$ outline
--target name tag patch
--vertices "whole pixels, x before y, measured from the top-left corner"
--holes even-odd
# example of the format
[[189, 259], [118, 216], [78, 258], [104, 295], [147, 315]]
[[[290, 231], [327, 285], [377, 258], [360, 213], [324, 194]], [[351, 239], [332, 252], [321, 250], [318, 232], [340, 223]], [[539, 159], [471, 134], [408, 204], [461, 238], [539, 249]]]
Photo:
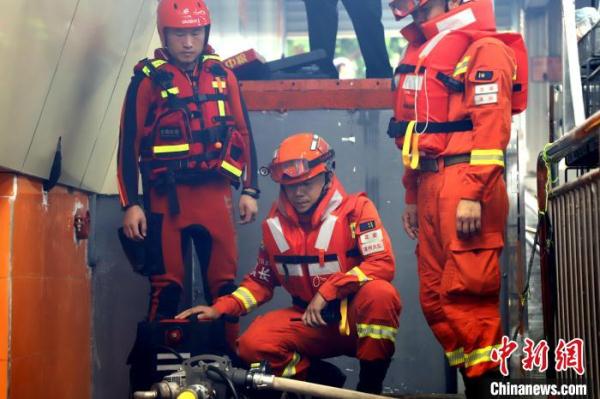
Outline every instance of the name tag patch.
[[498, 93], [499, 89], [498, 90], [498, 86], [497, 82], [492, 84], [483, 84], [475, 85], [475, 94], [489, 94]]
[[478, 94], [474, 96], [474, 101], [475, 105], [496, 104], [498, 101], [498, 97], [497, 93], [492, 93], [490, 94]]
[[372, 231], [365, 233], [360, 236], [360, 245], [361, 253], [365, 256], [367, 255], [384, 251], [385, 249], [382, 230], [381, 229], [377, 229]]

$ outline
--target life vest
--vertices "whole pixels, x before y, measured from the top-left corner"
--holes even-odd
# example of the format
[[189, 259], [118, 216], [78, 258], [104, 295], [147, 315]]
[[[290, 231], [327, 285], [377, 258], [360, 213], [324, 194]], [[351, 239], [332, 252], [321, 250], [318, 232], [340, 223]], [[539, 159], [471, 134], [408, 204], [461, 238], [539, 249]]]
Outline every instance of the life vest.
[[296, 299], [308, 303], [318, 291], [320, 286], [333, 274], [340, 272], [345, 273], [361, 263], [361, 256], [355, 244], [355, 234], [350, 215], [355, 209], [357, 200], [362, 194], [347, 195], [335, 178], [331, 187], [313, 214], [313, 224], [315, 228], [306, 233], [297, 222], [297, 217], [293, 208], [283, 193], [271, 210], [268, 217], [263, 223], [263, 243], [271, 257], [270, 261], [280, 284]]
[[[394, 115], [389, 124], [388, 135], [396, 140], [397, 145], [402, 148], [406, 134], [410, 135], [409, 140], [414, 140], [418, 134], [418, 152], [434, 157], [442, 153], [452, 153], [452, 149], [447, 149], [451, 135], [467, 135], [473, 130], [473, 123], [464, 102], [465, 80], [474, 78], [471, 74], [477, 72], [469, 70], [469, 50], [481, 40], [499, 40], [512, 50], [516, 64], [513, 79], [512, 114], [523, 112], [527, 104], [527, 52], [522, 36], [517, 33], [500, 33], [496, 31], [492, 0], [477, 0], [464, 4], [449, 12], [418, 27], [413, 24], [401, 31], [410, 43], [405, 56], [396, 70], [394, 79], [397, 92], [395, 99]], [[471, 138], [465, 136], [465, 141]]]
[[230, 97], [227, 85], [227, 72], [219, 57], [213, 54], [205, 54], [191, 78], [178, 68], [160, 57], [161, 51], [157, 50], [158, 59], [143, 59], [135, 68], [136, 74], [150, 78], [160, 94], [149, 109], [144, 128], [144, 133], [140, 143], [140, 168], [144, 179], [150, 184], [166, 191], [169, 196], [169, 205], [172, 213], [178, 213], [178, 205], [176, 201], [175, 184], [197, 184], [221, 174], [232, 181], [233, 185], [238, 186], [245, 166], [245, 143], [241, 134], [237, 131], [228, 101]]

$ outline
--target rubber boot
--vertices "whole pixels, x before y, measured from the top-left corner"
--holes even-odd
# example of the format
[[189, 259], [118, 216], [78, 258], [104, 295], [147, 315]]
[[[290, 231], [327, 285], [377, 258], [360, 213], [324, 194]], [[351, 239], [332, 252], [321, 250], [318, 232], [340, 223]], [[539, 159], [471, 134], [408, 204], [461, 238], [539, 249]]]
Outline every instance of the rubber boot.
[[306, 381], [313, 383], [339, 388], [343, 387], [346, 380], [346, 375], [336, 366], [328, 362], [318, 359], [311, 359], [310, 365], [307, 371]]
[[387, 373], [391, 360], [387, 359], [385, 360], [366, 361], [360, 360], [360, 370], [359, 381], [356, 390], [361, 392], [377, 394], [381, 394], [383, 387], [383, 382]]
[[503, 376], [497, 369], [491, 370], [481, 376], [475, 377], [466, 377], [462, 369], [461, 370], [465, 387], [465, 395], [467, 399], [491, 399], [497, 397], [491, 395], [490, 387], [492, 382], [497, 381], [506, 381], [509, 379]]

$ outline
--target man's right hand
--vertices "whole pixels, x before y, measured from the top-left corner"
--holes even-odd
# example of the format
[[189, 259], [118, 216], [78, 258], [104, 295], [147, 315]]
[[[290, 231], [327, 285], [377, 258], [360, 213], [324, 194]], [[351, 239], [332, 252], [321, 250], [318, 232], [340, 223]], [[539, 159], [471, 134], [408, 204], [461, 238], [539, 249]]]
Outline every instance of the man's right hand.
[[402, 216], [404, 230], [410, 238], [414, 240], [418, 238], [418, 219], [417, 204], [406, 204], [406, 206]]
[[142, 241], [146, 237], [147, 229], [147, 223], [145, 213], [139, 205], [133, 205], [126, 210], [124, 215], [123, 222], [123, 226], [124, 234], [130, 239], [137, 241]]
[[217, 310], [212, 307], [201, 305], [199, 305], [188, 309], [182, 312], [175, 316], [175, 319], [186, 319], [193, 315], [197, 315], [197, 320], [213, 320], [217, 319], [222, 315]]

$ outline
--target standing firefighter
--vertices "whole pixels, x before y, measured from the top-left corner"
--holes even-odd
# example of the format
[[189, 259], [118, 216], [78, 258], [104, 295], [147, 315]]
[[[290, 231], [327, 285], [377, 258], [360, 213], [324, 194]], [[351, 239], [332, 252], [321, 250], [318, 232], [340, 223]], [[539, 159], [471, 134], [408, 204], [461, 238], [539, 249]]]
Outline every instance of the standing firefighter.
[[[146, 242], [149, 254], [144, 274], [151, 276], [151, 293], [149, 321], [176, 316], [185, 273], [182, 243], [192, 236], [201, 263], [207, 299], [212, 304], [212, 299], [236, 290], [232, 283], [236, 274], [237, 252], [231, 202], [231, 185], [243, 187], [239, 203], [241, 223], [252, 222], [257, 212], [258, 188], [256, 178], [255, 151], [246, 110], [234, 75], [223, 64], [208, 44], [210, 25], [209, 11], [202, 0], [161, 0], [157, 10], [157, 25], [163, 48], [155, 50], [155, 59], [145, 59], [138, 63], [127, 93], [122, 113], [118, 159], [118, 173], [121, 203], [125, 210], [123, 225], [125, 235], [131, 239]], [[144, 196], [144, 210], [138, 200], [138, 176], [140, 171], [142, 176]], [[237, 336], [238, 324], [227, 324], [228, 339], [232, 344]]]
[[271, 299], [275, 287], [281, 285], [292, 295], [293, 307], [270, 312], [256, 319], [238, 341], [238, 353], [247, 363], [268, 360], [277, 375], [322, 382], [322, 363], [318, 359], [342, 355], [356, 356], [360, 361], [360, 379], [357, 389], [366, 392], [380, 392], [393, 353], [401, 305], [399, 295], [391, 283], [396, 269], [391, 244], [374, 205], [364, 194], [347, 195], [333, 172], [333, 151], [324, 139], [311, 133], [302, 133], [290, 137], [282, 142], [273, 159], [270, 168], [272, 179], [281, 185], [280, 195], [263, 224], [263, 239], [256, 266], [232, 295], [220, 298], [212, 307], [197, 306], [177, 316], [184, 317], [197, 313], [199, 318], [213, 319], [225, 314], [236, 316], [246, 313]]
[[487, 380], [498, 375], [497, 364], [490, 360], [491, 350], [500, 344], [502, 333], [499, 305], [500, 275], [499, 265], [508, 208], [506, 187], [503, 179], [505, 150], [510, 139], [511, 116], [526, 108], [527, 58], [525, 46], [519, 33], [496, 33], [492, 0], [396, 0], [389, 4], [398, 20], [412, 13], [414, 22], [401, 31], [409, 42], [409, 47], [395, 74], [397, 89], [394, 113], [388, 132], [401, 150], [406, 171], [403, 180], [406, 190], [406, 206], [403, 216], [404, 228], [412, 239], [418, 238], [417, 254], [420, 279], [420, 300], [428, 323], [444, 349], [450, 365], [460, 367], [469, 399], [489, 396]]

